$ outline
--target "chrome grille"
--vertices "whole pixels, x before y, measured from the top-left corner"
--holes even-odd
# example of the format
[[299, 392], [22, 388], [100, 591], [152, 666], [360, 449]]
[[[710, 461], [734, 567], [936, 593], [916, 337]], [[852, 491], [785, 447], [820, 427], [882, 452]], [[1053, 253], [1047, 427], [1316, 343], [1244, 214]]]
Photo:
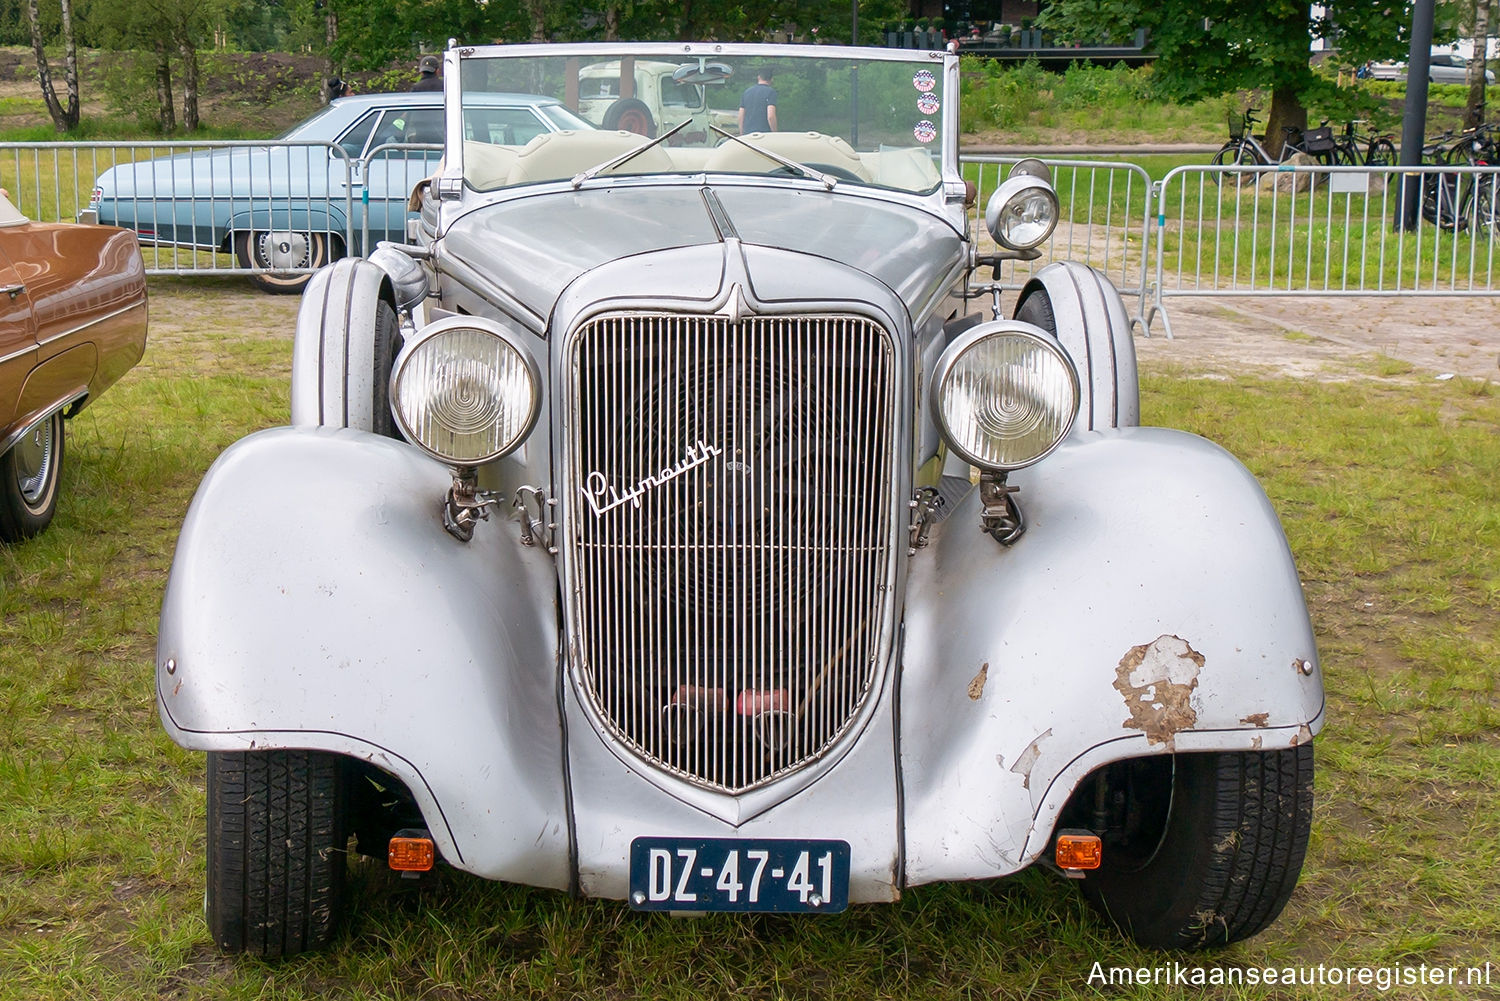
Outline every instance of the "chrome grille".
[[709, 788], [740, 792], [816, 759], [850, 726], [871, 689], [888, 650], [892, 611], [895, 378], [894, 347], [883, 327], [855, 316], [750, 317], [733, 324], [727, 317], [627, 314], [593, 318], [570, 341], [570, 431], [564, 443], [572, 588], [568, 605], [578, 678], [586, 696], [616, 738], [658, 767]]

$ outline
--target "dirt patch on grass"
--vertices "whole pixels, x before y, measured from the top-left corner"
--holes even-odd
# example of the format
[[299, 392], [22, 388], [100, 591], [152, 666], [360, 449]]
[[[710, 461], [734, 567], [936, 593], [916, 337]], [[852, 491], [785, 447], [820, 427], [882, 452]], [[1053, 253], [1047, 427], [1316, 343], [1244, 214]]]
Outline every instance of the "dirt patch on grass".
[[1460, 377], [1493, 382], [1500, 381], [1500, 300], [1489, 298], [1402, 297], [1248, 298], [1182, 298], [1167, 301], [1173, 337], [1167, 338], [1160, 318], [1153, 324], [1152, 337], [1136, 336], [1137, 353], [1143, 362], [1173, 364], [1208, 375], [1229, 376], [1248, 373], [1334, 380], [1365, 377], [1415, 381]]

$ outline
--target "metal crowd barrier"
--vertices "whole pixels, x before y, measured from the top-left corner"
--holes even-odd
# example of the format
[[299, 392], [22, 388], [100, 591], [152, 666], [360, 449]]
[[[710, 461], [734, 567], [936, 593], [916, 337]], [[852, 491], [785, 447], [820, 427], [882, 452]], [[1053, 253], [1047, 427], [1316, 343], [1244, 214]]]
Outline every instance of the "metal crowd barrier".
[[[278, 274], [306, 274], [355, 242], [364, 224], [359, 206], [356, 164], [339, 145], [319, 142], [247, 142], [208, 141], [131, 143], [0, 143], [0, 184], [23, 215], [42, 221], [95, 221], [132, 229], [138, 234], [148, 275], [247, 275], [274, 269]], [[307, 242], [276, 240], [279, 233], [311, 234]], [[306, 264], [288, 263], [288, 246], [295, 246]], [[327, 246], [329, 240], [341, 241], [342, 247]]]
[[[1172, 330], [1164, 300], [1174, 296], [1471, 296], [1500, 294], [1500, 253], [1500, 166], [1358, 167], [1284, 166], [1276, 167], [1192, 166], [1174, 168], [1157, 186], [1158, 210], [1152, 235], [1155, 258], [1150, 300], [1143, 325], [1146, 332], [1159, 314], [1168, 337]], [[1408, 230], [1394, 226], [1404, 176], [1418, 177], [1418, 225]]]
[[[1040, 268], [1054, 260], [1078, 260], [1100, 269], [1136, 304], [1132, 318], [1148, 336], [1157, 317], [1171, 337], [1166, 301], [1179, 296], [1500, 295], [1500, 167], [1258, 167], [1183, 166], [1154, 184], [1143, 168], [1131, 163], [1042, 157], [1053, 172], [1062, 218], [1039, 261], [1005, 263], [996, 279], [1004, 289], [1019, 290]], [[391, 144], [357, 161], [336, 144], [300, 142], [0, 143], [0, 183], [22, 214], [44, 221], [91, 217], [138, 231], [149, 275], [305, 274], [340, 253], [365, 253], [381, 239], [405, 240], [408, 192], [435, 169], [442, 148], [434, 144]], [[994, 249], [981, 222], [986, 200], [1020, 156], [963, 156], [963, 172], [979, 193], [971, 227], [981, 253]], [[1420, 181], [1419, 225], [1406, 231], [1392, 226], [1404, 176]], [[302, 251], [296, 240], [276, 241], [282, 232], [317, 234], [324, 259], [289, 265], [288, 255]], [[107, 189], [95, 205], [90, 198], [96, 186]], [[259, 263], [245, 255], [253, 246], [262, 253]]]
[[[363, 208], [359, 245], [366, 254], [381, 240], [405, 241], [406, 236], [407, 205], [411, 192], [417, 183], [435, 173], [443, 151], [442, 144], [416, 143], [393, 143], [373, 147], [362, 161], [356, 163]], [[372, 221], [377, 231], [372, 239]]]
[[962, 159], [965, 178], [976, 183], [978, 195], [970, 229], [983, 254], [996, 249], [982, 222], [987, 198], [1006, 176], [1005, 167], [1027, 159], [1040, 159], [1051, 169], [1060, 207], [1060, 220], [1055, 233], [1043, 248], [1043, 257], [1031, 262], [1005, 262], [996, 278], [1003, 289], [1018, 290], [1041, 268], [1057, 259], [1079, 261], [1103, 271], [1128, 298], [1134, 296], [1137, 303], [1132, 320], [1145, 328], [1145, 312], [1148, 306], [1149, 247], [1152, 181], [1142, 166], [1124, 162], [1036, 157], [966, 155]]

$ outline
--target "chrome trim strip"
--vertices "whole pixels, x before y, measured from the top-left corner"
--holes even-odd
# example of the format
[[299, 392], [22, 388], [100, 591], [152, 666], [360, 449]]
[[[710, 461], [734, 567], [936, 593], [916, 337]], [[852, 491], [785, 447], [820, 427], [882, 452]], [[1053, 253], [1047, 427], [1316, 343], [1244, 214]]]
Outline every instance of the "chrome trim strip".
[[144, 308], [144, 302], [134, 302], [110, 313], [96, 317], [80, 325], [38, 341], [36, 346], [39, 348], [87, 329], [98, 324], [139, 308]]

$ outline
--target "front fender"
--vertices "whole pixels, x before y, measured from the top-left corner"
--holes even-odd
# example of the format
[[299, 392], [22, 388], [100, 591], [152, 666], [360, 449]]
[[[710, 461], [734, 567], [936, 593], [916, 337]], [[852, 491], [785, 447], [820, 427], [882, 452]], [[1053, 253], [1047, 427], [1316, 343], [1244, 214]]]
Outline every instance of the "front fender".
[[441, 507], [450, 479], [444, 468], [407, 445], [355, 430], [282, 427], [252, 435], [229, 448], [210, 469], [187, 514], [166, 588], [157, 651], [158, 708], [170, 737], [186, 748], [209, 751], [282, 748], [321, 749], [367, 759], [402, 779], [416, 798], [446, 860], [481, 875], [565, 888], [569, 880], [560, 714], [555, 573], [544, 551], [523, 546], [506, 522], [482, 524], [468, 545], [455, 540], [441, 526]]
[[1292, 558], [1276, 515], [1253, 476], [1228, 453], [1197, 436], [1152, 427], [1084, 432], [1038, 465], [1011, 476], [1029, 529], [1015, 545], [1005, 549], [982, 533], [973, 490], [911, 561], [901, 686], [901, 757], [906, 795], [906, 883], [997, 875], [1023, 867], [1046, 847], [1056, 816], [1087, 772], [1112, 760], [1176, 751], [1273, 749], [1305, 742], [1322, 723], [1323, 693], [1311, 626]]

